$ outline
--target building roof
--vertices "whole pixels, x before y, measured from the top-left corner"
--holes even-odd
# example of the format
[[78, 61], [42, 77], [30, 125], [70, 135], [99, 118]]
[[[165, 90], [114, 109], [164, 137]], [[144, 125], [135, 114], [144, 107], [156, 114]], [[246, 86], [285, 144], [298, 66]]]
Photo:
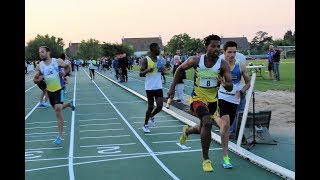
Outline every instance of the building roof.
[[69, 43], [69, 52], [74, 55], [75, 55], [78, 49], [78, 47], [80, 43]]
[[[231, 37], [229, 38], [221, 38], [221, 45], [224, 45], [225, 43], [225, 42], [229, 41], [233, 41], [237, 43], [238, 47], [236, 48], [239, 50], [246, 50], [250, 49], [250, 46], [248, 41], [246, 37]], [[222, 46], [220, 47], [223, 48]]]
[[146, 38], [122, 38], [122, 43], [125, 43], [132, 46], [134, 49], [134, 51], [149, 51], [149, 47], [151, 43], [157, 43], [160, 47], [161, 50], [165, 49], [164, 48], [163, 46], [161, 37], [148, 37]]

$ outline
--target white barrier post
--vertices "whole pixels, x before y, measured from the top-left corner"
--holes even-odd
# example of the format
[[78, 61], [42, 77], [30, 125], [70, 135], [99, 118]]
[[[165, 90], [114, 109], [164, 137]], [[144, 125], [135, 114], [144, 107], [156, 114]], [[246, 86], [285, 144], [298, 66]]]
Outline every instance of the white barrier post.
[[254, 87], [256, 77], [256, 73], [253, 73], [252, 76], [251, 80], [250, 84], [251, 83], [250, 87], [246, 96], [246, 102], [245, 107], [242, 118], [241, 123], [240, 129], [239, 132], [237, 142], [237, 144], [240, 148], [242, 141], [243, 135], [246, 122], [249, 109], [249, 106], [252, 94]]

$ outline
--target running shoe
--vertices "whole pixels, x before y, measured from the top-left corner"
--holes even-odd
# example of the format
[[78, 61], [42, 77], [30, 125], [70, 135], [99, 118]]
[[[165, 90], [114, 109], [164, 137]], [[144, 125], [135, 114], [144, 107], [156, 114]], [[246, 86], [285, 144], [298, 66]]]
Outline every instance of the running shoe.
[[70, 106], [73, 112], [75, 109], [75, 105], [74, 107], [73, 101], [70, 101]]
[[48, 102], [44, 102], [41, 104], [45, 107], [50, 107], [52, 105]]
[[53, 145], [54, 144], [58, 145], [63, 142], [64, 139], [60, 138], [62, 137], [57, 137], [56, 140], [53, 141]]
[[145, 126], [144, 124], [142, 128], [145, 133], [150, 133], [151, 132], [148, 125], [146, 123]]
[[184, 144], [188, 136], [186, 134], [186, 130], [188, 129], [188, 125], [183, 126], [183, 130], [182, 128], [183, 133], [180, 138], [180, 143], [181, 145]]
[[40, 103], [39, 103], [38, 107], [45, 107], [44, 103], [42, 102]]
[[208, 158], [207, 160], [204, 160], [202, 164], [203, 168], [203, 171], [208, 172], [214, 171], [213, 170], [213, 166], [212, 168], [211, 162]]
[[150, 119], [153, 126], [156, 126], [155, 118], [153, 117], [150, 118]]
[[224, 157], [222, 162], [223, 166], [225, 169], [229, 169], [232, 168], [232, 164], [230, 163], [230, 159], [227, 155], [226, 157]]

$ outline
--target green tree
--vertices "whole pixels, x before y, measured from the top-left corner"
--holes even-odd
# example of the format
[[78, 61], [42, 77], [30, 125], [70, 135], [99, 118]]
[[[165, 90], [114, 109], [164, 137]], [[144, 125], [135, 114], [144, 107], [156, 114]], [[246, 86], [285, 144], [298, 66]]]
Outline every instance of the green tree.
[[256, 34], [256, 35], [252, 40], [250, 44], [251, 51], [255, 54], [260, 54], [264, 53], [268, 51], [268, 46], [273, 43], [273, 41], [272, 36], [268, 36], [268, 33], [267, 33], [263, 31], [258, 31]]
[[281, 39], [277, 39], [273, 41], [273, 45], [276, 46], [290, 46], [291, 45], [288, 41]]
[[126, 53], [127, 58], [128, 56], [132, 56], [134, 52], [134, 49], [128, 44], [124, 43], [120, 45], [120, 50], [124, 53]]
[[102, 46], [101, 44], [102, 51], [102, 55], [108, 57], [108, 56], [112, 57], [119, 53], [120, 53], [120, 51], [119, 44], [113, 43], [115, 44], [103, 42]]
[[126, 44], [120, 44], [114, 43], [114, 44], [103, 42], [103, 44], [101, 46], [103, 52], [103, 56], [108, 56], [112, 57], [116, 55], [117, 54], [122, 53], [126, 53], [127, 56], [129, 56], [133, 55], [134, 51], [134, 50], [130, 45]]
[[99, 46], [99, 41], [91, 38], [90, 39], [86, 41], [84, 40], [82, 40], [80, 44], [78, 49], [77, 56], [78, 57], [82, 59], [90, 59], [91, 57], [95, 59], [102, 56], [102, 49], [100, 45]]
[[187, 52], [188, 54], [192, 54], [198, 52], [196, 51], [204, 52], [205, 47], [201, 39], [197, 38], [192, 38], [188, 41], [187, 41], [182, 50], [182, 52]]
[[184, 33], [185, 34], [174, 35], [170, 40], [165, 47], [165, 49], [168, 51], [165, 53], [175, 54], [176, 50], [180, 49], [181, 54], [185, 53], [185, 45], [188, 43], [186, 42], [190, 42], [191, 38], [188, 34]]
[[60, 54], [64, 52], [63, 48], [64, 46], [63, 40], [62, 38], [58, 38], [54, 36], [51, 36], [51, 37], [47, 34], [43, 36], [38, 34], [34, 39], [27, 42], [27, 46], [25, 48], [25, 56], [27, 60], [32, 60], [30, 61], [38, 60], [39, 58], [39, 47], [42, 46], [48, 46], [51, 50], [51, 57], [56, 57], [56, 58], [60, 56]]
[[292, 46], [295, 45], [295, 33], [293, 34], [291, 30], [288, 30], [285, 34], [283, 40], [287, 42], [289, 46], [290, 45]]

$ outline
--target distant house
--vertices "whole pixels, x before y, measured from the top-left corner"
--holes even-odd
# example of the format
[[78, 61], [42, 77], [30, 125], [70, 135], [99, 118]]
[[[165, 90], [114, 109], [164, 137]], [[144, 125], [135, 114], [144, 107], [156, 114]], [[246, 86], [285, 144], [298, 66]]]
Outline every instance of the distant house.
[[68, 48], [70, 49], [68, 49], [70, 54], [75, 55], [76, 55], [77, 51], [78, 51], [78, 47], [80, 43], [71, 43], [70, 41], [69, 46]]
[[148, 37], [144, 38], [122, 38], [122, 43], [125, 43], [131, 46], [134, 50], [134, 55], [138, 57], [143, 56], [141, 55], [146, 55], [149, 50], [149, 47], [151, 43], [157, 43], [160, 47], [161, 53], [164, 53], [164, 48], [161, 37]]
[[222, 36], [221, 41], [221, 48], [223, 48], [223, 46], [225, 43], [225, 42], [229, 41], [233, 41], [237, 43], [237, 50], [241, 51], [245, 51], [250, 50], [250, 46], [248, 41], [246, 37], [237, 37], [223, 38]]

